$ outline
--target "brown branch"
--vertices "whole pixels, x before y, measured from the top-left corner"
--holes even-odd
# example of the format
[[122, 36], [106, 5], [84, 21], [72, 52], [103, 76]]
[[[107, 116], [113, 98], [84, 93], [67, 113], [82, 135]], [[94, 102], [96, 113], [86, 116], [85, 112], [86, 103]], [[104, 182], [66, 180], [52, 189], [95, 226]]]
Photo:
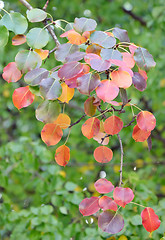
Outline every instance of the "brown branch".
[[43, 9], [45, 12], [47, 8], [49, 3], [49, 0], [47, 0], [43, 8]]
[[86, 115], [85, 113], [83, 116], [74, 123], [73, 123], [67, 128], [70, 128], [79, 123]]
[[[50, 25], [48, 26], [47, 27], [48, 21], [46, 18], [43, 22], [43, 23], [46, 27], [49, 33], [52, 37], [57, 46], [61, 45], [60, 44], [60, 42], [58, 40], [56, 35], [54, 31]], [[18, 0], [29, 10], [33, 9], [33, 7], [25, 0]]]
[[131, 121], [126, 125], [123, 126], [123, 128], [125, 128], [132, 125], [132, 122], [133, 124], [136, 118], [136, 114]]
[[120, 188], [123, 183], [122, 179], [122, 175], [123, 161], [123, 154], [124, 156], [122, 141], [120, 136], [118, 132], [117, 136], [120, 144], [121, 155], [120, 168], [120, 177], [119, 186]]
[[131, 16], [134, 20], [139, 21], [141, 25], [146, 26], [147, 25], [145, 21], [140, 17], [138, 16], [130, 10], [128, 10], [123, 7], [122, 6], [122, 10], [127, 14]]

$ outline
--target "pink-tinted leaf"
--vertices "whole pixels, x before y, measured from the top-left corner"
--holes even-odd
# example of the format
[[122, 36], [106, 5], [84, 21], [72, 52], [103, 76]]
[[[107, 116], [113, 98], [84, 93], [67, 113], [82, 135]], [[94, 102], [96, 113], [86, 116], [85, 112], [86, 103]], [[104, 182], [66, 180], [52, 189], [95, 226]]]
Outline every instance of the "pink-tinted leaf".
[[85, 62], [88, 64], [90, 64], [90, 61], [93, 59], [100, 59], [101, 61], [101, 57], [99, 55], [92, 53], [87, 53], [84, 58]]
[[76, 31], [82, 33], [86, 31], [92, 31], [96, 28], [97, 24], [95, 20], [83, 17], [79, 18], [75, 18], [75, 20], [73, 26]]
[[141, 111], [137, 116], [137, 124], [140, 129], [146, 131], [151, 131], [155, 128], [156, 124], [156, 120], [154, 116], [151, 112], [147, 111]]
[[143, 70], [139, 68], [138, 67], [138, 71], [145, 79], [146, 81], [148, 78], [147, 73]]
[[118, 87], [123, 88], [129, 88], [132, 84], [132, 78], [128, 72], [120, 70], [116, 70], [118, 71], [113, 71], [111, 74], [112, 82], [116, 84]]
[[95, 73], [94, 74], [90, 73], [88, 73], [86, 74], [81, 77], [77, 78], [77, 88], [80, 92], [80, 93], [84, 94], [89, 95], [90, 93], [91, 92], [96, 89], [96, 88], [100, 83], [100, 78], [99, 74]]
[[132, 78], [133, 85], [134, 85], [136, 89], [140, 91], [144, 91], [146, 89], [147, 85], [145, 78], [139, 73], [138, 72], [134, 72], [134, 74]]
[[90, 39], [91, 42], [99, 45], [105, 48], [112, 48], [116, 43], [116, 39], [114, 37], [110, 36], [109, 36], [105, 33], [102, 31], [95, 31], [95, 32], [91, 34]]
[[117, 38], [122, 42], [130, 42], [127, 31], [123, 29], [117, 28], [119, 27], [115, 27], [112, 32], [116, 38]]
[[111, 182], [104, 178], [100, 178], [102, 179], [97, 180], [94, 185], [97, 192], [101, 193], [102, 194], [108, 193], [112, 191], [113, 191], [114, 187], [114, 186]]
[[138, 48], [136, 45], [132, 44], [130, 46], [129, 44], [129, 49], [132, 55], [134, 55], [135, 50]]
[[158, 216], [157, 216], [152, 208], [148, 207], [146, 207], [141, 213], [142, 223], [144, 227], [148, 232], [152, 232], [158, 229], [161, 223], [161, 221], [160, 221]]
[[145, 142], [143, 141], [147, 140], [151, 133], [151, 131], [148, 131], [142, 130], [137, 126], [139, 125], [135, 125], [133, 129], [132, 138], [137, 142]]
[[139, 47], [135, 50], [134, 55], [134, 59], [137, 65], [144, 70], [148, 71], [150, 68], [155, 67], [156, 63], [153, 58], [151, 54], [144, 48]]
[[125, 205], [129, 203], [133, 200], [134, 196], [133, 192], [130, 188], [116, 187], [113, 193], [113, 197], [115, 202], [120, 206], [125, 207]]
[[123, 57], [123, 61], [127, 64], [125, 65], [129, 68], [133, 68], [135, 64], [135, 61], [133, 57], [130, 53], [124, 52], [122, 53]]
[[134, 74], [132, 70], [130, 68], [126, 67], [119, 67], [118, 71], [119, 70], [124, 71], [129, 73], [130, 76], [133, 77], [133, 73]]
[[109, 80], [102, 80], [98, 87], [97, 86], [96, 92], [97, 96], [105, 102], [109, 102], [108, 103], [118, 96], [119, 90], [118, 86], [116, 84]]
[[123, 217], [119, 214], [117, 214], [113, 211], [109, 210], [107, 210], [105, 211], [99, 215], [98, 222], [98, 226], [103, 230], [101, 231], [107, 232], [111, 234], [115, 234], [119, 232], [123, 229], [124, 225], [124, 221]]
[[121, 67], [127, 67], [126, 63], [123, 61], [115, 59], [110, 59], [111, 64]]
[[33, 100], [34, 102], [35, 95], [30, 92], [29, 87], [30, 86], [25, 86], [27, 87], [22, 87], [15, 89], [12, 97], [13, 103], [16, 108], [19, 109], [26, 107], [32, 104]]
[[80, 48], [76, 45], [74, 45], [70, 43], [64, 43], [66, 44], [61, 44], [58, 46], [56, 51], [55, 52], [55, 57], [58, 61], [65, 62], [67, 57], [71, 54], [72, 54], [78, 51], [79, 49]]
[[22, 76], [21, 72], [20, 71], [17, 67], [15, 62], [13, 62], [9, 63], [6, 67], [4, 67], [2, 76], [4, 80], [8, 82], [8, 83], [13, 82], [17, 82]]
[[99, 199], [99, 204], [100, 208], [104, 211], [109, 209], [110, 210], [117, 211], [118, 208], [116, 203], [115, 203], [113, 199], [107, 196], [104, 196]]
[[99, 72], [105, 71], [105, 70], [109, 69], [111, 65], [110, 61], [106, 60], [98, 59], [92, 59], [90, 62], [91, 68], [98, 71]]
[[122, 58], [123, 58], [121, 53], [117, 50], [111, 49], [106, 49], [102, 48], [100, 54], [103, 60], [108, 60], [112, 59], [121, 60], [122, 62]]
[[98, 202], [99, 202], [99, 198], [97, 197], [90, 197], [92, 198], [87, 198], [83, 199], [79, 205], [79, 210], [83, 216], [89, 216], [97, 212], [100, 208]]
[[72, 62], [66, 63], [60, 68], [58, 72], [58, 76], [62, 79], [67, 79], [65, 80], [70, 79], [76, 77], [81, 71], [82, 73], [83, 68], [83, 64], [82, 64], [78, 62], [74, 61]]

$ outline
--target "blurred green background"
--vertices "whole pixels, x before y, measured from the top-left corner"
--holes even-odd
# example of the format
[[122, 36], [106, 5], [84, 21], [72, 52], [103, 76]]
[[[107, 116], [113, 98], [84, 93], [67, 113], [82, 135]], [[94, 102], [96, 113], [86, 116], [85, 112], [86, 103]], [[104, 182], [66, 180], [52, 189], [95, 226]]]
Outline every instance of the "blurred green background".
[[[149, 239], [149, 234], [141, 224], [140, 214], [143, 209], [131, 204], [121, 210], [125, 221], [125, 227], [119, 234], [112, 236], [98, 229], [96, 216], [84, 217], [79, 213], [78, 206], [84, 197], [97, 196], [93, 184], [99, 177], [106, 177], [117, 187], [119, 179], [120, 154], [119, 143], [115, 137], [111, 140], [109, 145], [114, 151], [114, 158], [109, 164], [103, 165], [97, 163], [93, 157], [93, 151], [99, 144], [93, 140], [87, 140], [81, 133], [81, 123], [73, 127], [69, 138], [68, 145], [71, 149], [71, 160], [65, 168], [58, 166], [54, 160], [54, 154], [56, 147], [48, 147], [40, 140], [40, 132], [44, 124], [35, 119], [35, 110], [40, 102], [39, 98], [29, 107], [18, 111], [12, 104], [12, 94], [14, 89], [20, 86], [21, 82], [7, 84], [0, 75], [1, 86], [0, 91], [0, 207], [0, 239], [5, 240], [9, 239], [14, 240], [54, 240], [99, 240], [103, 239], [136, 240]], [[141, 0], [137, 1], [105, 0], [74, 0], [70, 1], [64, 0], [50, 0], [47, 10], [55, 19], [64, 19], [72, 23], [75, 17], [89, 17], [95, 19], [99, 25], [97, 29], [104, 30], [117, 26], [128, 30], [130, 40], [136, 44], [148, 49], [153, 56], [157, 64], [155, 68], [150, 71], [147, 83], [147, 89], [143, 92], [139, 92], [131, 87], [128, 92], [129, 98], [141, 108], [153, 112], [157, 120], [157, 126], [152, 135], [153, 145], [151, 152], [148, 151], [146, 143], [135, 143], [131, 137], [133, 126], [123, 130], [121, 134], [124, 146], [124, 184], [134, 190], [135, 196], [134, 201], [143, 205], [153, 207], [157, 214], [161, 219], [162, 223], [159, 229], [153, 233], [150, 239], [159, 240], [164, 235], [165, 229], [165, 135], [165, 37], [165, 0]], [[8, 63], [14, 60], [16, 53], [24, 46], [16, 47], [11, 45], [11, 38], [15, 35], [11, 32], [9, 44], [4, 49], [0, 49], [0, 74]], [[77, 92], [71, 103], [77, 108], [66, 107], [66, 112], [74, 121], [82, 116], [83, 102], [84, 98]], [[7, 1], [5, 3], [5, 9], [9, 12], [13, 10], [26, 15], [26, 9], [18, 0]], [[28, 1], [34, 7], [42, 8], [46, 2], [39, 0]], [[56, 65], [53, 56], [45, 65], [50, 69]], [[62, 33], [60, 29], [55, 29], [58, 36]], [[48, 49], [52, 49], [55, 44], [49, 43]], [[67, 130], [62, 141], [66, 140]]]

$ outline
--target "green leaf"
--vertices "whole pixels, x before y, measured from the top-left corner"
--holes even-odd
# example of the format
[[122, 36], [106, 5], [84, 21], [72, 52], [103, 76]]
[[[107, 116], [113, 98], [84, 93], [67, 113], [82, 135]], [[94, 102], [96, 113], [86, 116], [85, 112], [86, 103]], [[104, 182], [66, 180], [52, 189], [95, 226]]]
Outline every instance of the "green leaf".
[[61, 110], [59, 103], [56, 101], [51, 101], [45, 100], [47, 101], [42, 102], [38, 107], [36, 110], [36, 116], [37, 120], [38, 120], [45, 123], [51, 123], [55, 121], [59, 114], [60, 114]]
[[33, 86], [39, 85], [42, 80], [48, 77], [49, 73], [49, 71], [43, 68], [35, 68], [37, 69], [33, 69], [33, 70], [28, 72], [24, 77], [25, 82], [30, 85]]
[[42, 10], [37, 8], [35, 8], [31, 9], [31, 10], [27, 12], [27, 17], [30, 22], [40, 22], [44, 20], [47, 16], [47, 13], [46, 12]]
[[45, 215], [48, 215], [53, 212], [53, 207], [50, 205], [45, 205], [41, 207], [41, 213]]
[[46, 78], [42, 80], [40, 84], [40, 91], [43, 97], [49, 100], [54, 100], [58, 98], [61, 94], [62, 93], [62, 89], [61, 85], [58, 80], [57, 80], [53, 78]]
[[47, 31], [45, 29], [39, 28], [34, 28], [30, 30], [26, 36], [27, 42], [27, 43], [31, 48], [36, 49], [40, 49], [46, 46], [49, 40], [49, 36]]
[[15, 60], [17, 67], [23, 74], [28, 72], [37, 67], [40, 67], [42, 63], [42, 61], [39, 55], [35, 52], [27, 50], [23, 50], [19, 52], [18, 53], [15, 58]]
[[140, 215], [136, 215], [132, 217], [131, 218], [131, 223], [136, 226], [139, 225], [143, 224], [142, 223], [142, 220]]
[[139, 47], [139, 48], [136, 49], [134, 53], [134, 59], [136, 63], [138, 66], [139, 67], [144, 70], [147, 70], [147, 72], [150, 68], [155, 67], [156, 63], [153, 58], [151, 54], [144, 48]]
[[6, 27], [4, 26], [0, 26], [0, 47], [4, 47], [8, 42], [9, 33]]
[[14, 12], [14, 13], [5, 14], [1, 20], [0, 23], [6, 27], [9, 31], [13, 31], [16, 35], [18, 34], [22, 34], [27, 30], [28, 24], [28, 23], [25, 17], [19, 13], [18, 12]]

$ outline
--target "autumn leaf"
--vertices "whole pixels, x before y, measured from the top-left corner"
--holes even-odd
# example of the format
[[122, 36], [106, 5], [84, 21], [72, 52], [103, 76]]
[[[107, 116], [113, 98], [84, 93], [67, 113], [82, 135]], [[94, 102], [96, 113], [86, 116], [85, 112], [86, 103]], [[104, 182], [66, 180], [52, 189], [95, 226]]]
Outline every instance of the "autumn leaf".
[[34, 102], [35, 95], [31, 93], [30, 89], [29, 91], [29, 86], [25, 86], [27, 87], [22, 87], [15, 89], [13, 94], [12, 97], [13, 103], [16, 108], [19, 109], [26, 107], [32, 104], [33, 100]]
[[56, 149], [55, 158], [56, 162], [61, 166], [66, 166], [66, 163], [67, 165], [70, 159], [70, 149], [65, 145], [63, 145], [61, 146]]

